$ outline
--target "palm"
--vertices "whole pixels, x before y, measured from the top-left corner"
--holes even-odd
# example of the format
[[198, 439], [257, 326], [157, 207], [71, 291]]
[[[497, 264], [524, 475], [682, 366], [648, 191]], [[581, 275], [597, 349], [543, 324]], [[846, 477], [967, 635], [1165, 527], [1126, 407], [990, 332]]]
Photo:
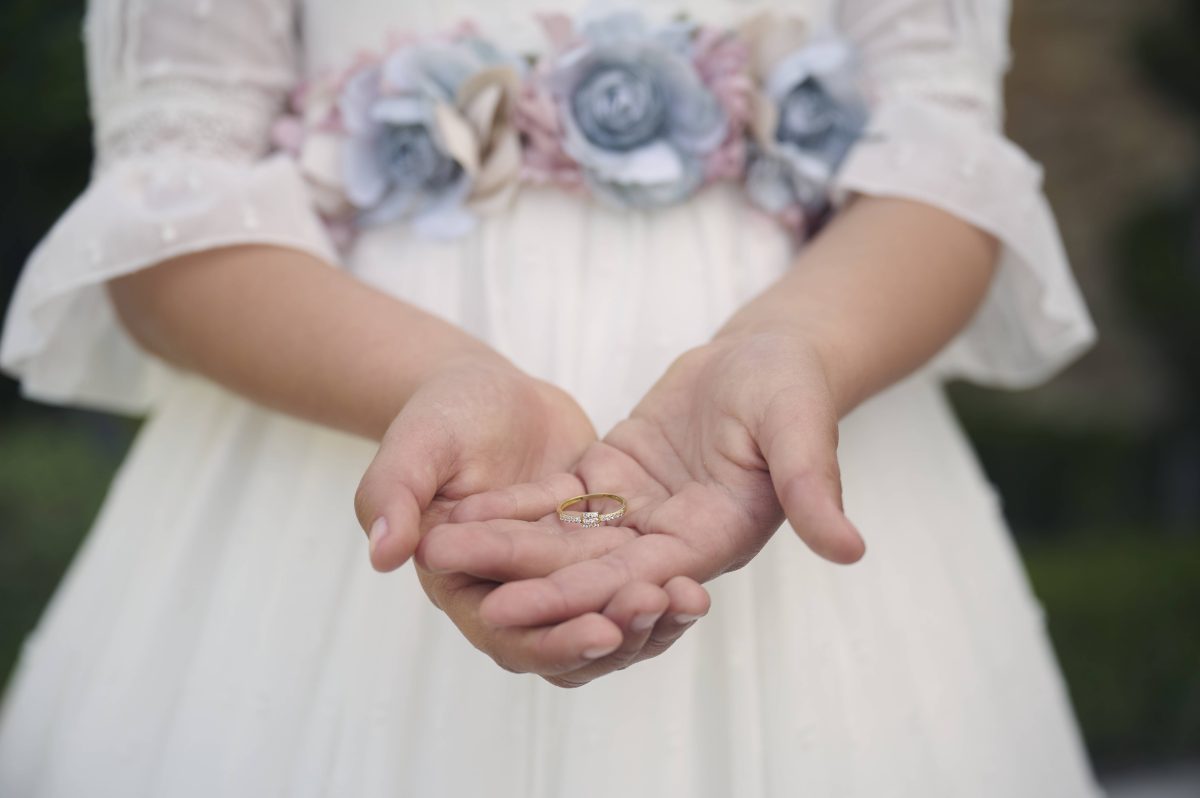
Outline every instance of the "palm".
[[[592, 610], [630, 579], [659, 583], [679, 574], [703, 581], [745, 564], [759, 551], [784, 518], [781, 495], [810, 546], [835, 560], [856, 560], [857, 535], [829, 500], [826, 481], [835, 448], [836, 420], [822, 382], [803, 366], [804, 355], [772, 341], [733, 349], [712, 347], [680, 359], [632, 414], [601, 441], [589, 447], [572, 471], [543, 481], [469, 499], [451, 515], [452, 524], [436, 529], [423, 548], [423, 559], [436, 567], [514, 581], [497, 589], [482, 603], [483, 616], [492, 623], [511, 625], [554, 622]], [[554, 499], [577, 492], [618, 492], [629, 498], [629, 511], [618, 527], [565, 531], [552, 511]], [[793, 444], [801, 436], [810, 455], [799, 459]]]
[[710, 440], [691, 415], [636, 413], [609, 432], [604, 441], [589, 448], [574, 470], [581, 491], [596, 492], [617, 489], [628, 491], [630, 509], [622, 523], [631, 538], [615, 554], [620, 557], [641, 557], [643, 549], [695, 578], [706, 580], [744, 564], [760, 549], [783, 518], [765, 466], [729, 456], [736, 449], [750, 450], [753, 445], [743, 426], [731, 421], [726, 430], [717, 430]]
[[[562, 390], [529, 378], [507, 366], [474, 362], [448, 369], [427, 384], [411, 399], [385, 436], [376, 459], [364, 477], [356, 503], [365, 529], [382, 513], [393, 529], [380, 542], [372, 541], [372, 563], [382, 571], [399, 567], [415, 549], [417, 540], [431, 528], [451, 518], [465, 497], [492, 491], [504, 496], [503, 486], [552, 478], [575, 462], [596, 436], [579, 406]], [[467, 638], [507, 669], [537, 672], [560, 684], [577, 684], [613, 669], [637, 653], [651, 636], [649, 628], [633, 628], [635, 620], [670, 609], [707, 608], [707, 594], [691, 580], [675, 580], [670, 584], [637, 582], [621, 587], [606, 604], [563, 620], [521, 629], [496, 629], [483, 621], [479, 606], [498, 586], [489, 576], [465, 572], [439, 574], [419, 567], [419, 579], [433, 603], [445, 611]], [[653, 627], [660, 640], [677, 633], [670, 623]]]
[[[417, 399], [409, 423], [437, 430], [446, 438], [440, 450], [448, 453], [446, 478], [420, 517], [419, 528], [421, 535], [446, 520], [464, 497], [518, 483], [539, 479], [567, 467], [596, 437], [578, 404], [551, 386], [531, 381], [515, 386], [488, 376], [462, 375], [431, 394]], [[470, 640], [478, 637], [478, 620], [474, 609], [498, 584], [466, 573], [437, 575], [418, 567], [418, 575], [428, 595], [438, 606], [447, 607], [452, 603], [468, 611], [451, 615]], [[451, 401], [456, 394], [460, 401]]]
[[379, 570], [391, 570], [407, 560], [418, 537], [435, 524], [445, 520], [458, 501], [467, 496], [551, 473], [574, 461], [597, 436], [584, 413], [568, 395], [553, 386], [526, 377], [504, 363], [471, 359], [445, 369], [413, 396], [385, 434], [376, 457], [361, 483], [355, 506], [365, 529], [381, 511], [397, 508], [399, 536], [390, 535], [386, 547], [373, 552], [372, 561]]

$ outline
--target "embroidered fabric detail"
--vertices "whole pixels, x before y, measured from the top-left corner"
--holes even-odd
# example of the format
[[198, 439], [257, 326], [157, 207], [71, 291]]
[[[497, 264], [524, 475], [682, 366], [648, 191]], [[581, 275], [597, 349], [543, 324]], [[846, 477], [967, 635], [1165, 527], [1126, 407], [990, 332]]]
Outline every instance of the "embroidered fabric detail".
[[207, 81], [174, 79], [157, 85], [143, 87], [135, 100], [120, 102], [107, 109], [95, 131], [96, 170], [103, 173], [110, 164], [128, 158], [149, 155], [171, 155], [220, 158], [236, 162], [251, 162], [268, 151], [270, 120], [282, 110], [279, 101], [269, 93], [253, 88], [215, 84]]

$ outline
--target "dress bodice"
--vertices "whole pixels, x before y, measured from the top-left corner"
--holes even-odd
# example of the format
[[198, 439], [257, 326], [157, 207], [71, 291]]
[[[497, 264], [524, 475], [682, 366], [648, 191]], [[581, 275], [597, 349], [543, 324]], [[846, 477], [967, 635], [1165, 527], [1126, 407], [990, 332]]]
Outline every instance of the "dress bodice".
[[[592, 0], [411, 0], [92, 0], [85, 28], [97, 160], [93, 182], [36, 249], [17, 288], [0, 343], [0, 365], [23, 380], [25, 392], [45, 399], [136, 411], [151, 407], [171, 380], [170, 371], [140, 350], [121, 328], [103, 291], [106, 280], [205, 248], [255, 243], [298, 248], [367, 276], [376, 269], [401, 282], [410, 275], [393, 267], [401, 259], [458, 263], [485, 243], [509, 260], [484, 259], [507, 278], [539, 261], [546, 227], [526, 204], [523, 194], [470, 238], [426, 251], [395, 226], [362, 238], [348, 257], [336, 252], [314, 211], [316, 201], [293, 160], [273, 150], [273, 129], [290, 97], [308, 80], [353, 67], [358, 54], [384, 49], [393, 35], [435, 35], [467, 19], [498, 47], [519, 54], [548, 52], [536, 15], [544, 11], [575, 13], [593, 5]], [[850, 150], [829, 188], [836, 200], [857, 193], [901, 197], [933, 205], [994, 235], [1002, 246], [996, 278], [976, 317], [938, 359], [940, 372], [1001, 385], [1028, 385], [1044, 379], [1089, 345], [1095, 334], [1065, 256], [1054, 219], [1041, 190], [1041, 169], [1002, 135], [1001, 82], [1007, 66], [1008, 2], [997, 0], [646, 0], [633, 5], [659, 21], [684, 13], [701, 24], [731, 27], [763, 10], [795, 16], [815, 31], [834, 30], [852, 46], [871, 101], [868, 133]], [[706, 192], [668, 214], [614, 213], [579, 199], [560, 204], [575, 212], [581, 237], [602, 225], [613, 246], [626, 247], [639, 280], [695, 229], [758, 229], [730, 190]], [[764, 229], [735, 253], [740, 269], [768, 261], [770, 273], [786, 268], [789, 255], [777, 231]], [[450, 298], [457, 282], [487, 278], [443, 268], [437, 274]], [[730, 301], [727, 286], [711, 289]]]

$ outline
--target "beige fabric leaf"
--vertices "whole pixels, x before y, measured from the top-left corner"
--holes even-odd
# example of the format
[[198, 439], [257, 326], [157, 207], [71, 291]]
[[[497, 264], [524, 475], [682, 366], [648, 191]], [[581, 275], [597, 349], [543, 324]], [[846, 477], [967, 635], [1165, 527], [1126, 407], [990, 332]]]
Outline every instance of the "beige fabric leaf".
[[342, 185], [342, 163], [341, 158], [343, 143], [341, 135], [330, 132], [314, 131], [307, 134], [302, 146], [299, 159], [301, 171], [314, 182], [323, 186], [336, 187]]
[[759, 83], [765, 81], [773, 67], [781, 60], [804, 45], [808, 37], [808, 24], [795, 15], [783, 15], [764, 12], [751, 17], [739, 30], [739, 36], [747, 45], [750, 55], [750, 71]]
[[475, 179], [471, 199], [472, 203], [489, 203], [494, 197], [510, 195], [509, 189], [516, 187], [520, 176], [522, 157], [519, 135], [516, 130], [510, 127], [503, 131], [496, 139], [495, 145]]
[[477, 197], [473, 195], [467, 202], [472, 211], [480, 215], [488, 215], [505, 209], [510, 205], [519, 188], [519, 182], [514, 180], [502, 184], [487, 196]]
[[748, 123], [750, 129], [759, 145], [765, 149], [770, 149], [774, 140], [774, 132], [778, 123], [778, 111], [774, 103], [761, 92], [756, 90], [750, 93], [750, 112]]
[[[510, 112], [512, 100], [517, 96], [521, 87], [520, 77], [513, 68], [506, 66], [493, 66], [475, 73], [460, 86], [456, 98], [456, 103], [459, 108], [471, 108], [481, 93], [491, 93], [497, 86], [502, 94], [496, 99], [496, 105], [490, 108], [485, 104], [479, 109], [483, 115], [478, 129], [483, 129], [498, 121], [496, 115], [497, 111], [506, 119]], [[474, 124], [476, 120], [473, 115], [468, 114]], [[499, 99], [504, 101], [501, 106]]]
[[[466, 108], [482, 90], [498, 85], [504, 92], [505, 98], [516, 97], [521, 90], [521, 78], [511, 66], [491, 66], [472, 75], [458, 87], [458, 96], [454, 98], [459, 108]], [[506, 107], [505, 113], [509, 111]]]
[[467, 174], [473, 176], [478, 172], [480, 165], [480, 143], [469, 122], [454, 108], [448, 104], [440, 103], [435, 107], [435, 124], [442, 143], [445, 149], [462, 167]]
[[499, 118], [505, 98], [504, 89], [499, 85], [493, 83], [482, 87], [470, 101], [461, 106], [465, 112], [465, 116], [486, 148], [494, 128], [500, 122]]
[[351, 213], [352, 208], [344, 193], [341, 156], [342, 144], [340, 137], [332, 133], [319, 132], [308, 135], [299, 156], [299, 167], [307, 182], [309, 196], [317, 210], [324, 216], [335, 218]]

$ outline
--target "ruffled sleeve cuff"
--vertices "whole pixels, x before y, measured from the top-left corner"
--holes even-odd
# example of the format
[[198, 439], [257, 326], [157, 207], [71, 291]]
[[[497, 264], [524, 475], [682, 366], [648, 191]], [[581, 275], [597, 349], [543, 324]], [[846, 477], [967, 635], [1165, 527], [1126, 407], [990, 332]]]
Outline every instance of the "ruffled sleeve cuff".
[[124, 331], [109, 301], [104, 283], [109, 280], [188, 253], [240, 244], [270, 244], [302, 250], [334, 264], [336, 253], [321, 223], [311, 209], [304, 185], [290, 158], [275, 156], [251, 165], [210, 158], [155, 156], [118, 161], [96, 178], [34, 250], [24, 270], [8, 312], [0, 348], [0, 367], [21, 381], [23, 392], [32, 399], [137, 414], [150, 409], [172, 379], [169, 367], [144, 352]]
[[984, 384], [1016, 388], [1034, 385], [1052, 376], [1092, 344], [1096, 333], [1072, 273], [1051, 211], [1041, 191], [1041, 168], [1013, 144], [961, 114], [921, 101], [893, 101], [880, 104], [865, 135], [850, 153], [836, 178], [833, 195], [842, 199], [852, 193], [898, 197], [923, 202], [957, 216], [997, 237], [1002, 247], [998, 269], [988, 293], [972, 321], [935, 360], [932, 367], [945, 377], [960, 377]]

